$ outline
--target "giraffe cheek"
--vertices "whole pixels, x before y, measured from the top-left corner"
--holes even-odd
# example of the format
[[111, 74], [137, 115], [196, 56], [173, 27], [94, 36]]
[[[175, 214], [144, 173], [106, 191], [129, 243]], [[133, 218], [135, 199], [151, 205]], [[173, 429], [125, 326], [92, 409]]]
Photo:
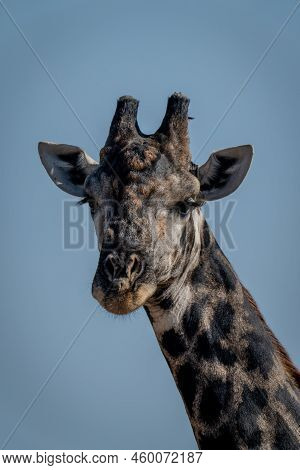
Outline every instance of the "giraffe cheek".
[[93, 286], [92, 289], [92, 294], [93, 296], [98, 302], [101, 306], [104, 306], [105, 300], [105, 295], [101, 287], [97, 287]]

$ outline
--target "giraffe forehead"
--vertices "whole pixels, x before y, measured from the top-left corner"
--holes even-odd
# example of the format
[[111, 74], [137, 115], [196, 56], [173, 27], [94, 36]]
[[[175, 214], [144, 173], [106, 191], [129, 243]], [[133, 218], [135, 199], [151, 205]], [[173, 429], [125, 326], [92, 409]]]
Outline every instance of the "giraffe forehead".
[[200, 185], [198, 179], [190, 173], [188, 168], [178, 168], [173, 163], [166, 155], [157, 153], [156, 149], [150, 148], [144, 148], [138, 152], [135, 146], [123, 151], [122, 155], [114, 154], [114, 160], [111, 155], [103, 160], [99, 168], [86, 179], [85, 188], [88, 194], [98, 199], [114, 199], [120, 202], [131, 200], [132, 206], [140, 207], [144, 203], [154, 199], [161, 201], [162, 204], [166, 204], [181, 200], [190, 197], [196, 197], [200, 189]]
[[[136, 205], [139, 207], [153, 204], [158, 207], [168, 207], [182, 200], [182, 201], [190, 197], [196, 197], [200, 189], [199, 181], [187, 172], [185, 174], [179, 173], [171, 173], [167, 175], [162, 175], [154, 173], [146, 178], [137, 179], [125, 186], [122, 195], [127, 201], [130, 200], [134, 206]], [[117, 186], [117, 183], [114, 179], [113, 186]]]
[[117, 145], [110, 147], [104, 147], [100, 152], [100, 158], [104, 165], [115, 169], [117, 172], [122, 173], [130, 171], [139, 171], [148, 169], [160, 158], [161, 152], [157, 142], [148, 141], [141, 139], [136, 139], [131, 141], [121, 148]]
[[122, 199], [127, 200], [131, 199], [138, 204], [151, 201], [152, 200], [161, 201], [162, 205], [176, 201], [183, 200], [188, 197], [196, 197], [200, 189], [199, 181], [187, 171], [165, 173], [161, 173], [154, 170], [145, 174], [144, 172], [131, 172], [124, 178], [119, 177], [119, 175], [112, 175], [109, 179], [109, 184], [106, 177], [104, 180], [105, 184], [101, 185], [101, 190], [102, 194], [113, 195], [121, 201]]
[[127, 167], [131, 170], [141, 171], [151, 167], [152, 164], [159, 159], [160, 155], [158, 149], [154, 147], [147, 144], [134, 143], [124, 150], [122, 156], [123, 161], [126, 162]]

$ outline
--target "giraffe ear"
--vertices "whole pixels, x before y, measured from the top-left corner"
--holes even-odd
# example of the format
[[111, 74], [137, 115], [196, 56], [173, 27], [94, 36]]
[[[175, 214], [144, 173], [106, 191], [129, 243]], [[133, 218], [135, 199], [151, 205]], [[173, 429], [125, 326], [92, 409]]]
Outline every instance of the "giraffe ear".
[[40, 142], [38, 146], [39, 153], [42, 163], [50, 177], [57, 186], [64, 191], [74, 196], [83, 197], [85, 196], [84, 186], [85, 178], [97, 168], [98, 163], [90, 157], [81, 149], [75, 146], [45, 142]]
[[232, 193], [237, 189], [244, 179], [249, 169], [252, 160], [253, 152], [253, 147], [250, 145], [245, 145], [217, 151], [210, 156], [206, 163], [201, 166], [198, 166], [192, 163], [191, 171], [200, 181], [201, 198], [205, 200], [210, 201], [222, 198]]

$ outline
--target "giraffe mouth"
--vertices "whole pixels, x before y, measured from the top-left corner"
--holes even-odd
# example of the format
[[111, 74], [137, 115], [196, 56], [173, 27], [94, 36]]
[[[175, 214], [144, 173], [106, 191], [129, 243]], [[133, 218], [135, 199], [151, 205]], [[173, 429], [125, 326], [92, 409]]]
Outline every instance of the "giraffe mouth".
[[93, 286], [92, 291], [93, 297], [98, 301], [101, 306], [111, 313], [122, 315], [132, 312], [144, 305], [155, 292], [157, 285], [150, 283], [145, 283], [138, 285], [133, 291], [132, 287], [123, 290], [112, 288], [109, 292], [105, 292], [100, 286]]

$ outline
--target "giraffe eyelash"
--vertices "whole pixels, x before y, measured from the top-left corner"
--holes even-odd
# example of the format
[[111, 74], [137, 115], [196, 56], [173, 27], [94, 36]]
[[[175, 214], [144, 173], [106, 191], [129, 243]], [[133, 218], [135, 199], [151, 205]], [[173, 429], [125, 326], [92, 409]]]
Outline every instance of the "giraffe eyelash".
[[77, 205], [84, 205], [84, 204], [92, 202], [91, 198], [87, 197], [85, 197], [81, 199], [77, 202]]
[[97, 208], [97, 204], [95, 200], [92, 198], [87, 196], [87, 197], [82, 198], [80, 201], [78, 201], [77, 205], [81, 205], [88, 204], [90, 209], [91, 214], [93, 217], [95, 213]]
[[192, 198], [189, 198], [183, 202], [188, 205], [188, 206], [192, 208], [201, 207], [204, 203], [204, 201], [202, 200], [195, 200]]

